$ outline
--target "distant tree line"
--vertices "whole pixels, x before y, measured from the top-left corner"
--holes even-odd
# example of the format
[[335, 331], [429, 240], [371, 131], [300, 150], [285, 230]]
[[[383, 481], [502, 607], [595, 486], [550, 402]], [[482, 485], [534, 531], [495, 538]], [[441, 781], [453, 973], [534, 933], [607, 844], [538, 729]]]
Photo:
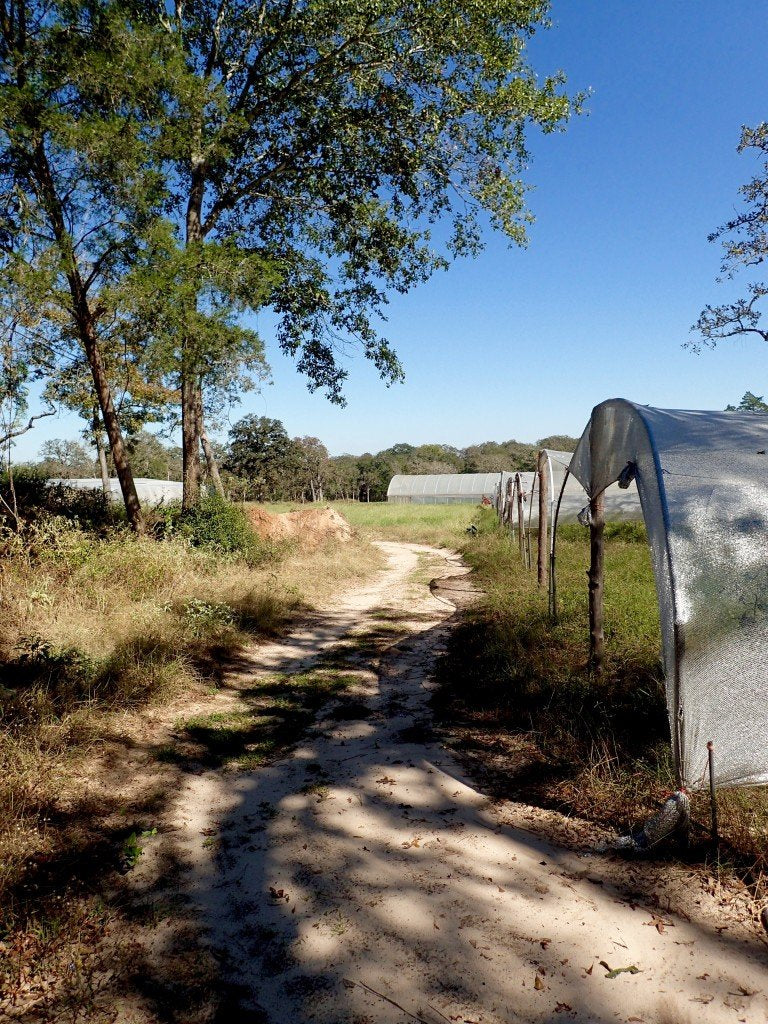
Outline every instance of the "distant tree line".
[[[230, 497], [239, 500], [264, 501], [385, 500], [390, 479], [397, 474], [471, 473], [534, 469], [539, 447], [573, 451], [578, 440], [561, 434], [543, 438], [533, 444], [511, 440], [503, 442], [488, 441], [461, 449], [436, 443], [418, 445], [399, 443], [374, 454], [330, 456], [324, 444], [314, 436], [290, 438], [281, 420], [251, 414], [232, 425], [227, 445], [216, 445], [217, 462], [222, 466], [221, 482]], [[138, 477], [181, 480], [183, 467], [181, 447], [165, 444], [158, 436], [143, 429], [126, 441]], [[99, 475], [99, 465], [83, 442], [56, 440], [47, 441], [41, 448], [38, 468], [48, 477], [69, 479]]]

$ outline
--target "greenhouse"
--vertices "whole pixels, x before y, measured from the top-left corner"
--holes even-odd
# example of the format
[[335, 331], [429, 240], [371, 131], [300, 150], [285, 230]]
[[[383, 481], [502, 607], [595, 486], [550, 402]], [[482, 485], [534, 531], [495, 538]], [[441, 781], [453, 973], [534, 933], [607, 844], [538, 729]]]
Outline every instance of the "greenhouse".
[[[589, 502], [589, 496], [577, 477], [568, 471], [573, 453], [542, 449], [539, 454], [539, 467], [546, 475], [546, 492], [549, 510], [549, 524], [553, 522], [556, 509], [558, 523], [576, 522]], [[636, 486], [632, 482], [627, 489], [620, 488], [618, 484], [611, 484], [603, 494], [606, 521], [642, 521], [642, 511]], [[532, 501], [531, 522], [538, 523], [538, 501]]]
[[406, 504], [480, 504], [485, 499], [496, 504], [500, 487], [503, 493], [507, 480], [515, 475], [510, 472], [485, 473], [408, 475], [395, 475], [388, 486], [387, 502]]
[[659, 602], [668, 708], [675, 762], [682, 787], [702, 789], [708, 777], [708, 743], [713, 744], [712, 782], [718, 786], [744, 786], [768, 783], [768, 682], [764, 656], [768, 646], [768, 417], [753, 414], [665, 410], [636, 405], [624, 400], [610, 400], [597, 406], [570, 462], [570, 471], [593, 498], [618, 481], [636, 481], [649, 541]]
[[[133, 478], [139, 500], [143, 503], [154, 506], [182, 500], [183, 484], [179, 482], [144, 478]], [[52, 486], [57, 485], [78, 490], [94, 490], [101, 491], [103, 486], [101, 478], [94, 478], [50, 479], [46, 482]], [[109, 478], [109, 497], [114, 501], [119, 502], [123, 500], [119, 482], [116, 478]]]

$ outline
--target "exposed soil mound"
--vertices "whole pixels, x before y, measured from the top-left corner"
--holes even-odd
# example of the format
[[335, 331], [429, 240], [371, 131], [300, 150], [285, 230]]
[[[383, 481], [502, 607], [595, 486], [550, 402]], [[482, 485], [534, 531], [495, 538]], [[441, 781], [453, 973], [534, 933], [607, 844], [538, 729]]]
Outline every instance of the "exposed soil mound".
[[275, 541], [288, 540], [297, 540], [302, 546], [315, 547], [330, 539], [345, 543], [352, 539], [352, 530], [349, 524], [340, 514], [330, 507], [319, 509], [299, 509], [279, 514], [272, 514], [259, 507], [255, 507], [248, 510], [250, 521], [257, 533], [264, 539]]

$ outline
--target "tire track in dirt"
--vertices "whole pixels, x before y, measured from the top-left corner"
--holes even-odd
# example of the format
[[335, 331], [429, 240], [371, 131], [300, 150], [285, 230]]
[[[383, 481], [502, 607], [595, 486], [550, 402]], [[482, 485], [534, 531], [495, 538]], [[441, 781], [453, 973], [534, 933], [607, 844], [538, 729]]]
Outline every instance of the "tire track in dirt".
[[[768, 1019], [764, 949], [747, 929], [719, 932], [719, 909], [702, 894], [701, 917], [694, 922], [669, 916], [660, 928], [658, 915], [623, 895], [603, 868], [607, 861], [553, 846], [532, 834], [503, 824], [498, 809], [470, 784], [456, 759], [431, 736], [430, 673], [450, 631], [451, 604], [430, 592], [428, 577], [466, 574], [457, 555], [419, 545], [381, 543], [390, 566], [369, 585], [352, 592], [284, 641], [257, 648], [248, 673], [298, 672], [360, 630], [395, 623], [408, 635], [385, 652], [376, 672], [361, 671], [353, 702], [328, 705], [291, 756], [253, 772], [206, 771], [188, 778], [176, 801], [175, 836], [189, 866], [185, 884], [220, 965], [225, 995], [218, 1022], [245, 1022], [349, 1024], [454, 1021], [500, 1024], [513, 1021], [646, 1022], [657, 1024], [736, 1021], [758, 1024]], [[600, 962], [612, 969], [637, 968], [610, 976]]]

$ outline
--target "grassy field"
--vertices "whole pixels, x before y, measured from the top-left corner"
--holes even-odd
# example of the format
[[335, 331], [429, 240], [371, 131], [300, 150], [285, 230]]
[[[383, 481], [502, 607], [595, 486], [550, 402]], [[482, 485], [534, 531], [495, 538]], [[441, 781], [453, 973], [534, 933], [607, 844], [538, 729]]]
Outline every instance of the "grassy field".
[[[372, 540], [392, 540], [456, 548], [464, 541], [467, 527], [476, 519], [478, 508], [472, 505], [410, 505], [375, 502], [370, 503], [346, 501], [325, 503], [329, 504], [345, 517], [362, 537]], [[271, 512], [282, 512], [293, 508], [312, 507], [292, 505], [288, 503], [274, 503], [262, 506]]]
[[[606, 665], [603, 679], [598, 684], [588, 675], [588, 532], [579, 526], [561, 527], [558, 542], [559, 621], [555, 626], [548, 620], [547, 595], [536, 587], [535, 571], [524, 570], [517, 551], [497, 525], [493, 512], [482, 510], [478, 537], [462, 539], [462, 550], [486, 596], [462, 618], [440, 667], [441, 691], [438, 709], [453, 744], [484, 774], [490, 786], [502, 795], [566, 812], [625, 833], [641, 825], [675, 786], [661, 664], [658, 610], [649, 552], [641, 525], [606, 527], [605, 596]], [[765, 834], [768, 829], [768, 799], [763, 788], [719, 792], [721, 858], [762, 889], [766, 868]], [[692, 856], [708, 856], [709, 798], [693, 794]]]

